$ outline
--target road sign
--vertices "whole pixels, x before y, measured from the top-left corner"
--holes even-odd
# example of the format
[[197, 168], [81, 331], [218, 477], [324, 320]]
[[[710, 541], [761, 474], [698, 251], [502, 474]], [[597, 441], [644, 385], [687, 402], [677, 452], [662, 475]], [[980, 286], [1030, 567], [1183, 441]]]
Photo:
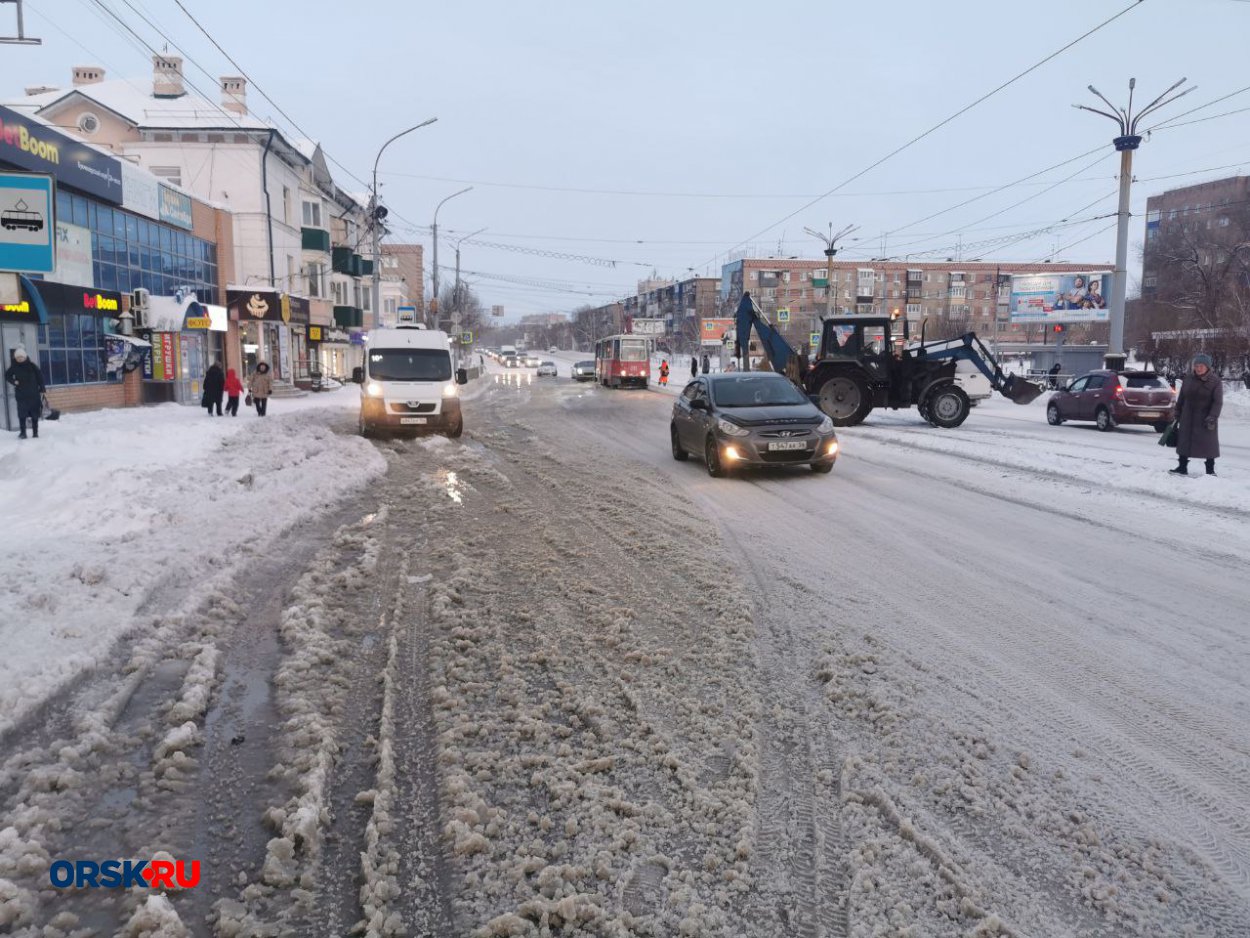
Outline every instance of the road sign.
[[469, 346], [473, 344], [474, 338], [472, 331], [466, 331], [460, 334], [460, 341], [462, 345]]
[[809, 335], [809, 341], [813, 348], [815, 348], [819, 346], [821, 335], [819, 332], [811, 332]]
[[42, 273], [52, 273], [56, 266], [55, 188], [52, 176], [27, 173], [0, 173], [0, 270]]
[[777, 311], [778, 322], [783, 323], [788, 323], [790, 320], [790, 312], [789, 308], [779, 308]]

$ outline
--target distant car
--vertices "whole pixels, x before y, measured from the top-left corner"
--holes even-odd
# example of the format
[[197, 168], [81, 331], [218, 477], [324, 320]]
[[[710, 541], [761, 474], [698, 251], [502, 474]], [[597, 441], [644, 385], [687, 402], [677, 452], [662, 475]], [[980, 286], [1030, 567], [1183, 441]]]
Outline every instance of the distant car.
[[572, 367], [572, 378], [576, 381], [594, 381], [596, 376], [595, 373], [595, 363], [593, 360], [577, 361]]
[[548, 350], [549, 353], [557, 353], [559, 350], [557, 346], [551, 346]]
[[702, 454], [709, 475], [720, 478], [740, 466], [808, 465], [817, 473], [830, 473], [836, 460], [839, 446], [832, 420], [784, 376], [770, 372], [741, 372], [700, 376], [689, 383], [673, 405], [670, 432], [673, 459], [684, 462], [691, 453]]
[[1047, 421], [1052, 425], [1059, 425], [1067, 421], [1092, 421], [1102, 431], [1111, 431], [1119, 425], [1142, 424], [1152, 426], [1157, 432], [1163, 432], [1173, 419], [1175, 411], [1175, 394], [1165, 380], [1153, 372], [1096, 370], [1078, 377], [1065, 387], [1053, 393], [1047, 404]]
[[551, 361], [542, 361], [537, 368], [536, 376], [541, 377], [546, 376], [557, 377], [557, 369], [555, 363]]
[[521, 360], [514, 356], [507, 356], [503, 358], [503, 366], [506, 368], [514, 368], [521, 367]]
[[528, 367], [537, 367], [540, 363], [538, 356], [532, 353], [527, 353], [524, 357], [524, 365]]

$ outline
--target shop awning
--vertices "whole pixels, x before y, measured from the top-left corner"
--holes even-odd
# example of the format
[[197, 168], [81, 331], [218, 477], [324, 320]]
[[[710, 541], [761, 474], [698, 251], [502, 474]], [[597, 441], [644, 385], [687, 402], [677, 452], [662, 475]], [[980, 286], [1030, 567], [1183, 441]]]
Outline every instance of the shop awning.
[[149, 303], [147, 327], [156, 332], [208, 331], [225, 333], [228, 329], [228, 312], [225, 307], [202, 303], [194, 299], [179, 299], [175, 296], [149, 296]]

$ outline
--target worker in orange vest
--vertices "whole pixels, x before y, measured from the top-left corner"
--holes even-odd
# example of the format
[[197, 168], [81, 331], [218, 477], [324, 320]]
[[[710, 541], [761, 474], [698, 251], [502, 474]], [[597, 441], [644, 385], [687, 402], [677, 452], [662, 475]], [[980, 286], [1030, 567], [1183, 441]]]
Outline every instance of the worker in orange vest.
[[660, 367], [660, 380], [659, 382], [661, 386], [667, 386], [669, 374], [670, 369], [667, 360], [662, 360]]

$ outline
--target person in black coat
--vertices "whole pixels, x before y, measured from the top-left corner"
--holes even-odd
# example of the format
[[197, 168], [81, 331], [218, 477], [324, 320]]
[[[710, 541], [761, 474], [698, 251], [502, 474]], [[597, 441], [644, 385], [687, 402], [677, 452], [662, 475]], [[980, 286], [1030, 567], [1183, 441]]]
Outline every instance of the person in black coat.
[[702, 357], [702, 371], [705, 375], [709, 373], [710, 369], [710, 358], [708, 354], [704, 354]]
[[37, 364], [30, 360], [24, 347], [18, 346], [12, 354], [13, 362], [5, 373], [5, 380], [15, 387], [15, 396], [20, 424], [19, 440], [27, 438], [26, 423], [29, 418], [31, 425], [31, 435], [38, 439], [38, 425], [45, 386], [40, 369]]
[[691, 371], [692, 379], [698, 377], [699, 371], [699, 365], [697, 356], [691, 356]]
[[1179, 475], [1187, 475], [1190, 457], [1204, 460], [1206, 475], [1215, 475], [1215, 460], [1220, 456], [1218, 421], [1222, 409], [1223, 395], [1222, 380], [1214, 370], [1211, 356], [1202, 353], [1194, 356], [1191, 373], [1184, 378], [1175, 406], [1175, 418], [1177, 422], [1176, 449], [1179, 464], [1169, 472]]
[[222, 416], [222, 406], [225, 384], [225, 375], [219, 364], [215, 361], [208, 369], [205, 375], [203, 383], [203, 391], [201, 403], [205, 410], [211, 417], [215, 406], [217, 416]]

